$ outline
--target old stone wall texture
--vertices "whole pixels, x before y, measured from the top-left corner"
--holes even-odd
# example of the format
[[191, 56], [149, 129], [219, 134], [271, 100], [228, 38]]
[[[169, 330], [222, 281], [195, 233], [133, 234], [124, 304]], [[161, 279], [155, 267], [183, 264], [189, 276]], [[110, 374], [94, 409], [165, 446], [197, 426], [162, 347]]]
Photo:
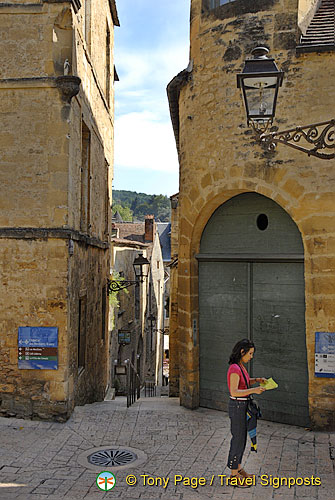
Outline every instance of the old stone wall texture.
[[314, 331], [334, 331], [335, 264], [334, 161], [320, 160], [279, 144], [276, 152], [264, 152], [254, 139], [251, 131], [247, 126], [240, 91], [236, 85], [236, 74], [241, 72], [245, 60], [256, 46], [267, 46], [278, 65], [285, 73], [283, 86], [280, 90], [275, 123], [279, 129], [290, 128], [294, 125], [316, 123], [330, 119], [335, 100], [333, 85], [335, 75], [334, 52], [297, 54], [295, 50], [298, 39], [298, 0], [264, 0], [257, 11], [255, 3], [239, 0], [210, 11], [202, 0], [193, 0], [191, 10], [191, 58], [194, 64], [191, 81], [182, 88], [179, 100], [180, 116], [180, 161], [178, 299], [178, 317], [180, 348], [180, 392], [182, 405], [196, 408], [199, 400], [199, 356], [198, 347], [193, 348], [192, 321], [198, 314], [198, 267], [195, 256], [199, 249], [201, 235], [206, 224], [215, 209], [233, 196], [243, 192], [256, 192], [271, 198], [287, 211], [297, 225], [303, 238], [305, 257], [306, 340], [308, 357], [310, 414], [314, 425], [318, 427], [334, 427], [334, 379], [319, 379], [314, 377]]
[[[109, 379], [108, 336], [108, 307], [103, 311], [103, 303], [109, 272], [109, 250], [110, 200], [108, 188], [111, 184], [113, 175], [113, 23], [108, 0], [95, 1], [89, 25], [85, 19], [85, 1], [78, 12], [74, 12], [71, 2], [56, 3], [38, 0], [34, 2], [8, 2], [0, 4], [0, 25], [6, 36], [0, 40], [0, 52], [3, 63], [0, 82], [0, 110], [2, 121], [0, 174], [2, 189], [0, 205], [0, 265], [1, 281], [0, 302], [2, 312], [0, 338], [0, 410], [3, 414], [30, 417], [64, 419], [70, 415], [74, 405], [103, 399]], [[59, 369], [54, 371], [34, 370], [18, 370], [17, 357], [18, 326], [59, 326]], [[65, 59], [70, 63], [69, 73], [81, 77], [80, 93], [69, 102], [60, 90], [55, 77], [63, 76]], [[84, 192], [88, 205], [88, 219], [85, 229], [82, 224], [83, 172], [83, 122], [90, 137], [88, 151], [89, 173]], [[86, 341], [85, 368], [78, 370], [79, 301], [86, 300], [84, 321]], [[106, 59], [107, 24], [110, 32], [110, 96], [106, 95], [107, 88]]]
[[171, 207], [171, 254], [170, 277], [170, 294], [169, 317], [169, 396], [174, 397], [179, 397], [179, 367], [180, 363], [179, 358], [179, 353], [181, 350], [179, 344], [178, 311], [178, 264], [177, 260], [178, 250], [178, 229], [179, 211], [178, 202], [176, 202], [179, 197], [175, 196], [175, 208]]
[[[126, 359], [132, 359], [133, 354], [136, 367], [137, 364], [136, 355], [140, 354], [139, 369], [140, 367], [141, 382], [149, 369], [150, 364], [146, 354], [147, 350], [148, 334], [145, 328], [145, 322], [144, 317], [147, 304], [147, 288], [146, 283], [140, 285], [137, 289], [133, 285], [125, 291], [120, 291], [118, 294], [119, 307], [114, 309], [114, 325], [111, 333], [110, 346], [111, 357], [112, 363], [116, 358], [123, 366]], [[135, 280], [135, 276], [133, 263], [139, 252], [143, 253], [144, 257], [147, 257], [147, 245], [141, 244], [133, 244], [132, 248], [125, 243], [112, 242], [112, 254], [111, 265], [112, 269], [119, 273], [123, 273], [123, 277], [127, 280]], [[127, 380], [125, 375], [115, 375], [114, 370], [114, 366], [112, 366], [112, 382], [119, 392], [125, 393]], [[120, 345], [118, 342], [118, 330], [123, 330], [130, 331], [131, 341], [130, 345]]]

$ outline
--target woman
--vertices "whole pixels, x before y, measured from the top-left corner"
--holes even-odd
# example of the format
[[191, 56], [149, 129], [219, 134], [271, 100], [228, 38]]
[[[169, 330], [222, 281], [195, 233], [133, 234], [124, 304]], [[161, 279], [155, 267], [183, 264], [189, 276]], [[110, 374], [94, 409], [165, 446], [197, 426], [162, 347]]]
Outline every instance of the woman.
[[248, 373], [244, 365], [252, 359], [255, 351], [254, 343], [247, 339], [243, 339], [237, 343], [234, 347], [229, 360], [229, 367], [227, 375], [227, 379], [230, 395], [228, 411], [231, 422], [231, 430], [232, 436], [228, 460], [228, 468], [231, 469], [231, 478], [234, 477], [234, 481], [230, 483], [239, 487], [249, 487], [245, 483], [245, 478], [253, 476], [244, 471], [241, 467], [241, 463], [246, 444], [247, 436], [247, 414], [248, 397], [252, 394], [260, 394], [266, 390], [262, 387], [249, 388], [247, 387], [258, 382], [265, 382], [266, 378], [250, 378]]

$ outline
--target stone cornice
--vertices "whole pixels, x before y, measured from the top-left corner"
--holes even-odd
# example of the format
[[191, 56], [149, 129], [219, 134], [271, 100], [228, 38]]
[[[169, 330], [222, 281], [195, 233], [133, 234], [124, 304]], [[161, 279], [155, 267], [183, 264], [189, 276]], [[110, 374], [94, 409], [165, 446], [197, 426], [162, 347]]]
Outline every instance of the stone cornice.
[[65, 239], [72, 240], [103, 249], [109, 249], [109, 243], [82, 233], [74, 229], [56, 228], [43, 228], [25, 227], [21, 228], [7, 227], [2, 227], [0, 230], [0, 238], [10, 239], [31, 240]]
[[81, 7], [81, 0], [43, 0], [43, 3], [71, 3], [73, 7], [75, 12], [79, 12], [78, 11]]
[[17, 88], [37, 88], [46, 87], [44, 88], [53, 87], [57, 87], [56, 81], [56, 77], [26, 77], [22, 78], [12, 78], [0, 79], [0, 88], [8, 88], [12, 89]]
[[37, 13], [42, 12], [43, 8], [43, 4], [41, 2], [39, 3], [35, 2], [27, 3], [16, 3], [4, 2], [0, 2], [0, 8], [3, 12], [3, 10], [11, 12], [11, 10], [13, 10], [17, 13], [18, 10], [22, 9], [30, 12], [27, 13]]
[[81, 80], [79, 77], [71, 75], [64, 75], [66, 76], [52, 77], [40, 77], [16, 78], [0, 79], [0, 89], [39, 88], [57, 88], [60, 92], [62, 100], [69, 104], [72, 98], [79, 93], [79, 91]]

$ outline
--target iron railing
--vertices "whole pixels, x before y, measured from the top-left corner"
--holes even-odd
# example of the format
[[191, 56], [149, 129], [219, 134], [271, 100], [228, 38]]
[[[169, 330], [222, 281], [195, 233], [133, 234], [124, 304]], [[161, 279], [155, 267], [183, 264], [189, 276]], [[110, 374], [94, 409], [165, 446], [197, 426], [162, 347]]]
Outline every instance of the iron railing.
[[131, 361], [127, 359], [127, 407], [130, 407], [136, 400], [140, 398], [140, 392], [141, 386], [140, 377], [135, 367]]

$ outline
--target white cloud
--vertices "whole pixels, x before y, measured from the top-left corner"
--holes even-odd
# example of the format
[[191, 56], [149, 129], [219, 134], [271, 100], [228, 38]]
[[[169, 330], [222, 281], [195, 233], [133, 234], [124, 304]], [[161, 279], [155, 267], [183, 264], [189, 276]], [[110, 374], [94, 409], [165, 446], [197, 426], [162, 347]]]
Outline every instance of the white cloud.
[[125, 114], [116, 120], [115, 129], [115, 169], [120, 167], [144, 169], [163, 171], [174, 173], [178, 172], [178, 160], [172, 126], [169, 122], [160, 121], [157, 115], [149, 111], [142, 111]]
[[189, 57], [188, 26], [189, 4], [188, 0], [172, 0], [168, 3], [161, 3], [154, 0], [127, 0], [122, 4], [120, 12], [124, 15], [123, 32], [120, 31], [120, 44], [115, 44], [115, 63], [120, 79], [115, 86], [115, 172], [122, 168], [135, 169], [145, 172], [144, 177], [151, 171], [172, 173], [176, 177], [178, 170], [178, 159], [172, 125], [170, 119], [166, 87], [173, 77], [187, 66]]
[[188, 47], [183, 44], [181, 45], [174, 45], [167, 47], [156, 47], [150, 50], [145, 51], [141, 50], [137, 51], [133, 49], [131, 53], [126, 50], [119, 53], [119, 59], [116, 63], [118, 72], [120, 76], [119, 86], [121, 91], [139, 88], [149, 88], [156, 85], [160, 85], [164, 88], [174, 76], [188, 65]]

